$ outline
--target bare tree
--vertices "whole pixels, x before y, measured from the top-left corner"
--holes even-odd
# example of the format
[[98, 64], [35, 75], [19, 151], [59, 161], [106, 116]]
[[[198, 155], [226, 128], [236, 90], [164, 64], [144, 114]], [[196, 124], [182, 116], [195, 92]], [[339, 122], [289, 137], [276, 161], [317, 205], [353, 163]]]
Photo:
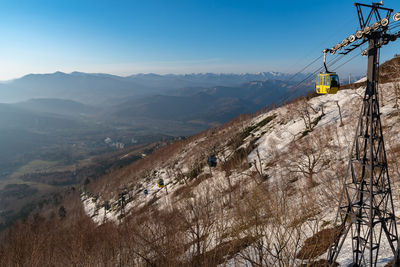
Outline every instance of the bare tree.
[[339, 113], [340, 119], [340, 123], [339, 127], [343, 127], [344, 126], [342, 118], [341, 108], [339, 104], [339, 101], [335, 101], [337, 105]]
[[301, 139], [297, 141], [290, 144], [286, 159], [287, 161], [287, 168], [290, 173], [303, 175], [307, 179], [307, 183], [309, 187], [314, 187], [316, 184], [314, 177], [317, 174], [328, 167], [330, 160], [326, 152], [327, 144], [326, 140], [322, 141], [320, 136], [316, 134], [306, 139]]
[[393, 89], [394, 96], [395, 100], [395, 104], [394, 106], [398, 111], [399, 109], [399, 105], [398, 101], [399, 103], [400, 91], [400, 82], [394, 82], [392, 87]]
[[248, 247], [243, 249], [238, 253], [241, 260], [240, 264], [251, 264], [251, 266], [269, 266], [269, 260], [267, 252], [270, 247], [271, 238], [269, 238], [271, 234], [268, 229], [267, 225], [270, 214], [270, 206], [266, 196], [261, 186], [252, 187], [251, 194], [250, 194], [235, 206], [235, 218], [232, 230], [232, 234], [237, 240], [241, 240], [244, 235], [247, 239]]
[[[242, 241], [243, 247], [238, 254], [238, 265], [265, 266], [299, 266], [296, 257], [301, 246], [301, 242], [303, 235], [303, 222], [302, 218], [308, 218], [303, 209], [301, 203], [297, 204], [291, 202], [289, 192], [279, 190], [271, 192], [265, 185], [254, 186], [249, 194], [235, 206], [235, 218], [232, 233], [237, 241]], [[247, 240], [242, 240], [244, 236]]]
[[315, 125], [315, 123], [312, 117], [314, 114], [318, 114], [318, 110], [314, 109], [308, 102], [306, 99], [303, 99], [299, 101], [295, 108], [296, 108], [296, 112], [299, 114], [303, 121], [305, 126], [306, 131], [312, 131]]
[[260, 182], [255, 179], [256, 184], [260, 184], [266, 177], [263, 171], [263, 167], [261, 157], [258, 148], [256, 150], [257, 159], [254, 159], [253, 163], [260, 180]]
[[214, 202], [209, 190], [206, 190], [203, 195], [193, 198], [184, 200], [179, 206], [175, 212], [181, 219], [183, 224], [183, 230], [184, 230], [187, 243], [188, 251], [191, 256], [194, 265], [201, 266], [203, 261], [205, 252], [211, 247], [212, 241], [211, 233], [215, 222], [214, 211]]

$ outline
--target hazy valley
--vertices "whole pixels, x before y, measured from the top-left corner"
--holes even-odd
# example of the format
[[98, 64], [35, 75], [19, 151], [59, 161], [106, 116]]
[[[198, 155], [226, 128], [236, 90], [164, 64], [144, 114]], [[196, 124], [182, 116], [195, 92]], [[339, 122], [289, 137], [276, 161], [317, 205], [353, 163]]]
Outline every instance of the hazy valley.
[[52, 74], [34, 74], [0, 84], [1, 99], [0, 110], [0, 199], [0, 222], [5, 227], [21, 216], [25, 216], [37, 207], [49, 203], [59, 203], [63, 190], [73, 187], [77, 190], [84, 182], [92, 181], [118, 167], [125, 166], [157, 148], [184, 136], [189, 136], [211, 127], [216, 127], [241, 114], [252, 113], [260, 109], [290, 100], [309, 91], [309, 84], [294, 88], [305, 75], [301, 75], [290, 82], [284, 82], [291, 77], [285, 74], [277, 73], [244, 74], [240, 75], [230, 74], [156, 75], [147, 74], [124, 77], [102, 74], [73, 73], [69, 74], [57, 72]]

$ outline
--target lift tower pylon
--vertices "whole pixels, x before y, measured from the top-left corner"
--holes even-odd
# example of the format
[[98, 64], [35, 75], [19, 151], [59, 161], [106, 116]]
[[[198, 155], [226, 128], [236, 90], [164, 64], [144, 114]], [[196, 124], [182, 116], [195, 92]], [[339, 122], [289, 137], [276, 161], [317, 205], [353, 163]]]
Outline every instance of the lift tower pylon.
[[[368, 46], [368, 60], [367, 83], [355, 137], [350, 156], [348, 168], [344, 181], [342, 193], [336, 218], [337, 229], [328, 253], [328, 265], [332, 265], [337, 259], [349, 232], [351, 236], [353, 262], [350, 266], [376, 266], [381, 245], [385, 243], [392, 250], [394, 257], [394, 266], [399, 266], [398, 245], [398, 235], [395, 218], [393, 201], [381, 123], [379, 106], [378, 83], [377, 71], [379, 62], [378, 58], [379, 50], [382, 44], [382, 39], [387, 37], [386, 30], [383, 26], [382, 30], [374, 31], [365, 35]], [[367, 5], [356, 4], [362, 30], [366, 27], [373, 16], [380, 20], [379, 9], [387, 10], [387, 18], [393, 10], [382, 8], [379, 4]], [[370, 7], [370, 12], [366, 22], [361, 11], [361, 7]]]

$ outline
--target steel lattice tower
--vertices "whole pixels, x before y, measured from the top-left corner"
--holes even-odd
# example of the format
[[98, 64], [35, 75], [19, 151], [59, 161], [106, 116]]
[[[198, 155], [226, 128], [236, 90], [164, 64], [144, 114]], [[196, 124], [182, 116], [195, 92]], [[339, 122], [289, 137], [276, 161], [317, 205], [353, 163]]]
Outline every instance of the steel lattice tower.
[[[376, 266], [381, 242], [385, 238], [395, 257], [393, 266], [399, 266], [398, 245], [398, 235], [395, 218], [387, 160], [380, 116], [378, 91], [377, 87], [378, 53], [386, 34], [384, 30], [372, 32], [366, 36], [368, 43], [368, 60], [367, 83], [355, 137], [350, 156], [348, 168], [344, 181], [343, 189], [336, 218], [337, 231], [328, 253], [328, 259], [329, 265], [335, 262], [349, 232], [351, 236], [353, 259], [351, 266]], [[393, 10], [381, 8], [377, 3], [371, 6], [356, 4], [362, 30], [374, 14], [380, 20], [379, 9], [383, 9], [388, 12], [387, 18]], [[364, 21], [361, 11], [361, 5], [372, 8], [366, 22]]]

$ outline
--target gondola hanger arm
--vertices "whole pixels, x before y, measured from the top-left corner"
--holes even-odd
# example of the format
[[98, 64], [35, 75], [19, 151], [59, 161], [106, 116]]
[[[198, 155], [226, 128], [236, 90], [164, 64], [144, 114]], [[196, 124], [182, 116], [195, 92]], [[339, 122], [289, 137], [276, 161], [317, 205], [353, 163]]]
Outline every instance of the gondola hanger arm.
[[324, 60], [323, 58], [325, 71], [326, 73], [330, 73], [329, 72], [327, 68], [326, 61], [326, 57], [327, 53], [331, 51], [331, 49], [325, 49], [324, 51], [323, 49]]

